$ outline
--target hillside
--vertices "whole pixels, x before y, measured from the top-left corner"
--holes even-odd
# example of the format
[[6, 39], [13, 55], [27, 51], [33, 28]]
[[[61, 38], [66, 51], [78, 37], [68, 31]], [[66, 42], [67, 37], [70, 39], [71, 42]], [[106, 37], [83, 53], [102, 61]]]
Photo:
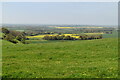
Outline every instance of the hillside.
[[3, 60], [2, 59], [3, 65], [3, 69], [2, 67], [3, 73], [3, 78], [9, 77], [10, 78], [99, 78], [115, 78], [117, 77], [118, 61], [118, 54], [117, 39], [115, 38], [105, 38], [107, 39], [92, 40], [88, 40], [68, 41], [63, 41], [46, 43], [28, 44], [15, 44], [5, 41], [3, 41], [3, 46], [2, 48], [3, 52], [2, 56]]

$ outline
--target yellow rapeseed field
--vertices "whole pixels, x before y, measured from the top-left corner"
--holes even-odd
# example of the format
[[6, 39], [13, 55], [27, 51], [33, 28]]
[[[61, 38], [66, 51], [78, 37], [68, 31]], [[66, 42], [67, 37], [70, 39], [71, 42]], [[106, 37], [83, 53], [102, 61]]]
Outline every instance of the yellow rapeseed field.
[[[42, 38], [47, 35], [38, 35], [36, 36], [25, 36], [28, 38]], [[49, 36], [53, 36], [58, 34], [54, 34], [50, 35], [52, 34], [47, 34]]]
[[46, 35], [39, 35], [35, 36], [27, 36], [27, 38], [41, 38], [45, 36]]
[[72, 36], [70, 37], [79, 38], [79, 36], [78, 36]]

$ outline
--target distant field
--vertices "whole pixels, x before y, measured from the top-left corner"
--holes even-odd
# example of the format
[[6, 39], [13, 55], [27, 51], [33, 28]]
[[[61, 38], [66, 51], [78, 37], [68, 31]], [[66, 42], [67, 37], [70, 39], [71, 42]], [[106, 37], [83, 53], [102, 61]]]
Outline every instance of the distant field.
[[47, 35], [37, 35], [35, 36], [25, 36], [28, 38], [42, 38]]
[[[47, 35], [50, 36], [59, 35], [57, 34], [45, 34], [43, 35], [30, 36], [25, 36], [28, 38], [42, 38]], [[75, 38], [79, 38], [79, 34], [63, 34], [61, 35], [70, 36]], [[105, 34], [103, 33], [85, 33], [83, 34], [90, 35], [94, 35], [101, 34]]]
[[103, 34], [103, 38], [118, 38], [118, 32], [117, 31], [113, 31], [113, 33], [111, 34]]
[[57, 28], [63, 29], [61, 28], [65, 29], [68, 28], [66, 29], [71, 28], [76, 28], [74, 27], [54, 27]]
[[[32, 36], [25, 36], [28, 38], [42, 38], [47, 35], [45, 35], [44, 33], [44, 35], [40, 35]], [[79, 34], [64, 34], [62, 35], [69, 36], [77, 38], [80, 36], [75, 36]], [[59, 34], [46, 34], [49, 36], [54, 36]]]
[[15, 30], [17, 31], [24, 32], [26, 30]]
[[[103, 38], [117, 38], [118, 36], [118, 32], [117, 31], [113, 31], [113, 33], [111, 34], [99, 33], [85, 33], [83, 34], [89, 35], [93, 35], [102, 34], [103, 36]], [[27, 38], [42, 38], [46, 35], [38, 35], [36, 36], [27, 36]], [[75, 36], [80, 34], [63, 34], [66, 36], [71, 36], [75, 38], [78, 38], [80, 36]], [[47, 34], [50, 36], [53, 36], [51, 34]], [[57, 35], [58, 34], [53, 34], [53, 35]]]
[[105, 28], [103, 27], [54, 27], [57, 28], [64, 29], [75, 28]]
[[104, 33], [83, 33], [87, 35], [91, 35], [102, 34], [106, 34]]
[[[2, 51], [3, 51], [2, 58], [2, 68], [3, 72], [2, 77], [5, 78], [114, 78], [118, 77], [118, 43], [117, 38], [104, 38], [106, 39], [88, 40], [66, 41], [54, 41], [48, 42], [43, 41], [43, 43], [38, 42], [40, 43], [30, 44], [14, 44], [3, 40]], [[37, 39], [36, 42], [38, 41]]]

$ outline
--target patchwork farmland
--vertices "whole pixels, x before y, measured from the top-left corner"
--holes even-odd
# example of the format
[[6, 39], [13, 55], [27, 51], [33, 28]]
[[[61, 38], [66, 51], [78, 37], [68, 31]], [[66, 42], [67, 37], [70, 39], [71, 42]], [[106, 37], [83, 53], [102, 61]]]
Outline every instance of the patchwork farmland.
[[[105, 32], [101, 32], [103, 31], [103, 28], [100, 32], [96, 32], [99, 30], [97, 28], [95, 32], [91, 33], [91, 31], [88, 32], [90, 33], [78, 33], [80, 34], [72, 33], [70, 34], [68, 30], [64, 32], [60, 32], [64, 30], [63, 29], [59, 30], [59, 33], [56, 33], [56, 29], [50, 33], [50, 31], [39, 32], [35, 30], [31, 29], [31, 32], [27, 27], [23, 30], [27, 33], [25, 33], [26, 38], [25, 42], [22, 42], [17, 39], [19, 38], [14, 38], [14, 40], [18, 43], [14, 43], [8, 40], [9, 38], [2, 39], [2, 52], [3, 50], [2, 59], [3, 70], [2, 77], [5, 78], [117, 78], [118, 76], [118, 60], [118, 47], [117, 31], [111, 29], [106, 32], [113, 30], [111, 34]], [[49, 36], [53, 36], [60, 35], [69, 36], [78, 39], [72, 40], [47, 40], [43, 39], [45, 35]], [[102, 39], [91, 39], [81, 40], [80, 35], [82, 34], [83, 36], [83, 34], [87, 36], [92, 35], [102, 35]], [[10, 30], [12, 35], [12, 31], [18, 34], [22, 33], [17, 30], [17, 32], [14, 31], [16, 30], [10, 27], [6, 27]], [[2, 34], [4, 36], [8, 36], [3, 33]], [[40, 28], [36, 29], [39, 30], [39, 29]], [[88, 31], [87, 28], [86, 31]]]

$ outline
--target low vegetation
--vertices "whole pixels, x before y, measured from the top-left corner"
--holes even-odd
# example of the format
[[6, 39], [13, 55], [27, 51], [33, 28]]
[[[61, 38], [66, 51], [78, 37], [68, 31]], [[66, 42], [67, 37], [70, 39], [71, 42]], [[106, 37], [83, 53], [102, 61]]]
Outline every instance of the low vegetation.
[[106, 38], [106, 39], [86, 40], [66, 41], [60, 41], [54, 42], [56, 41], [48, 42], [40, 43], [28, 44], [14, 44], [7, 41], [3, 40], [3, 47], [2, 52], [3, 50], [2, 59], [3, 57], [2, 63], [3, 69], [2, 67], [3, 72], [2, 77], [5, 78], [117, 78], [118, 74], [118, 48], [117, 39], [113, 38]]

